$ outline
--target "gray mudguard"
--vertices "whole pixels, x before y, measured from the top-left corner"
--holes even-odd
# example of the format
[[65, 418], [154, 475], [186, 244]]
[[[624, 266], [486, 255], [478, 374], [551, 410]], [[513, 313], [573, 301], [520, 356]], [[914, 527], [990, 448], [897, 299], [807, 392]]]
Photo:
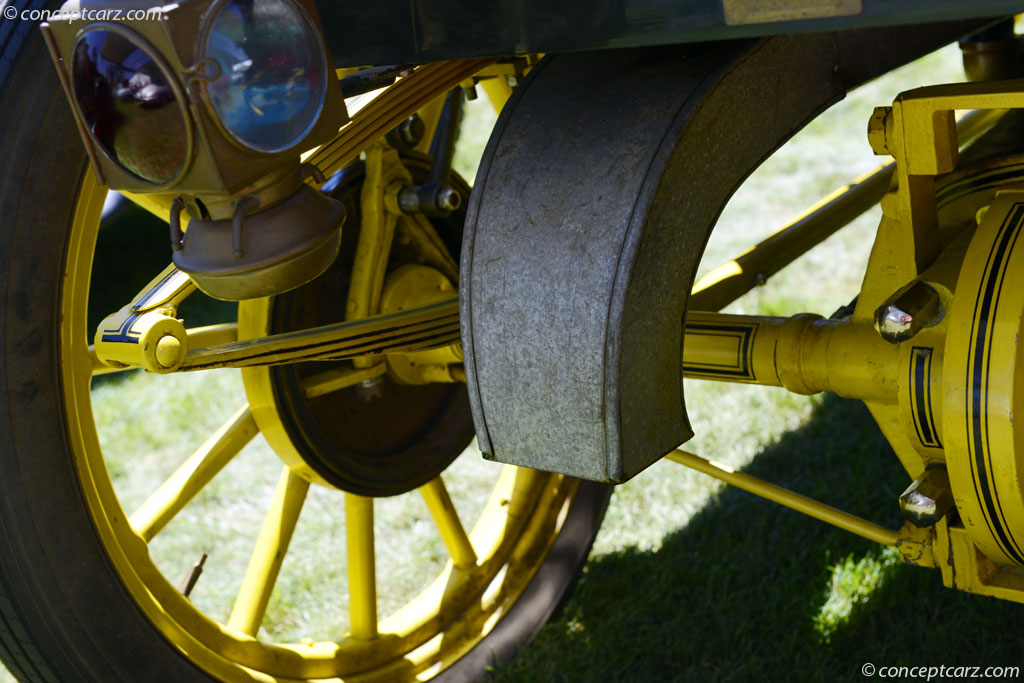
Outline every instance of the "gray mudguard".
[[705, 242], [724, 204], [741, 181], [780, 144], [854, 85], [955, 36], [920, 35], [921, 45], [897, 44], [882, 32], [863, 32], [776, 37], [764, 40], [556, 55], [541, 61], [505, 107], [485, 151], [469, 207], [461, 266], [462, 331], [469, 393], [481, 451], [494, 460], [606, 482], [626, 481], [692, 436], [685, 408], [681, 369], [684, 318], [687, 298]]

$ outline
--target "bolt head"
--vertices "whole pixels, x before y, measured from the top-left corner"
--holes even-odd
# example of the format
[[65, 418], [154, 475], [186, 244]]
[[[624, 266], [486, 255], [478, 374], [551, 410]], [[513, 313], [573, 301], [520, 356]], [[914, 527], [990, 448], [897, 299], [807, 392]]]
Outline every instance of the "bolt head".
[[869, 120], [867, 133], [870, 146], [874, 153], [881, 156], [890, 155], [889, 144], [889, 139], [891, 135], [892, 123], [892, 107], [876, 107], [873, 112]]
[[882, 336], [888, 340], [894, 339], [899, 340], [906, 338], [911, 329], [913, 321], [913, 316], [909, 313], [900, 309], [891, 303], [883, 307], [880, 317], [876, 324], [877, 329]]
[[910, 338], [916, 330], [913, 324], [913, 315], [893, 303], [887, 303], [874, 312], [874, 327], [883, 338], [891, 344], [897, 344]]
[[900, 496], [899, 503], [902, 515], [906, 520], [919, 527], [926, 527], [934, 525], [953, 507], [953, 500], [946, 469], [942, 466], [935, 466], [928, 469], [912, 483]]
[[921, 281], [917, 281], [912, 286], [879, 307], [874, 313], [875, 328], [886, 341], [896, 344], [911, 338], [924, 327], [939, 322], [942, 312], [938, 294], [932, 287]]

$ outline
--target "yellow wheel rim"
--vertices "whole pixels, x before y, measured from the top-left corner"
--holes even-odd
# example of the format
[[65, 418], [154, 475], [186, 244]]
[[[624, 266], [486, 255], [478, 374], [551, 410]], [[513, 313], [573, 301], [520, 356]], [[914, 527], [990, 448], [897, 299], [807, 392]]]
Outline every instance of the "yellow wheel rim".
[[[374, 625], [377, 636], [363, 639], [347, 636], [339, 642], [267, 643], [232, 625], [219, 623], [200, 611], [160, 572], [150, 555], [146, 539], [132, 525], [115, 492], [102, 453], [93, 414], [90, 387], [93, 370], [86, 319], [89, 282], [105, 191], [88, 171], [83, 175], [66, 254], [60, 345], [64, 396], [71, 446], [87, 505], [99, 536], [127, 591], [157, 631], [189, 660], [212, 677], [227, 681], [336, 679], [393, 681], [421, 679], [447, 668], [486, 637], [523, 592], [559, 532], [579, 482], [558, 475], [505, 467], [479, 518], [468, 535], [477, 561], [458, 569], [452, 560], [429, 586], [400, 609]], [[373, 569], [372, 559], [357, 556], [373, 546], [349, 531], [349, 562]], [[346, 495], [354, 520], [370, 500]], [[376, 599], [375, 595], [350, 594], [350, 604], [366, 604]], [[282, 478], [284, 507], [288, 507], [288, 471]], [[352, 630], [369, 629], [353, 615]]]

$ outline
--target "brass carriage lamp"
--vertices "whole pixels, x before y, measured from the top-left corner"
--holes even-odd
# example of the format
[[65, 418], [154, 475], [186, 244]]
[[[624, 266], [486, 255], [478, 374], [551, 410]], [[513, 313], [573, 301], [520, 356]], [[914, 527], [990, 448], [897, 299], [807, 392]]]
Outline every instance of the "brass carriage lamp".
[[[318, 169], [300, 164], [300, 153], [333, 138], [348, 118], [344, 100], [331, 64], [312, 0], [189, 0], [154, 8], [145, 0], [70, 0], [42, 28], [97, 177], [112, 189], [166, 195], [172, 200], [169, 219], [174, 263], [212, 297], [235, 300], [275, 294], [297, 287], [323, 272], [333, 261], [339, 248], [344, 211], [340, 203], [304, 184], [307, 173], [323, 180]], [[188, 213], [188, 225], [182, 230], [182, 212]]]

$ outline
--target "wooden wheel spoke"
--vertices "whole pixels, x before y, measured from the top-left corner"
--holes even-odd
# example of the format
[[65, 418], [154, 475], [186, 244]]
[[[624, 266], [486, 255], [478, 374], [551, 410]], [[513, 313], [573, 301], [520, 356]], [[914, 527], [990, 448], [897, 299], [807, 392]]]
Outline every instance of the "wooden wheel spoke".
[[451, 555], [454, 565], [459, 568], [467, 568], [476, 564], [477, 556], [470, 540], [462, 524], [442, 479], [439, 476], [419, 488], [443, 540]]
[[247, 405], [221, 427], [188, 458], [130, 517], [131, 527], [149, 543], [193, 497], [245, 447], [259, 430]]
[[350, 632], [353, 639], [368, 640], [376, 638], [378, 634], [377, 618], [374, 533], [373, 529], [374, 513], [372, 498], [345, 493], [346, 507], [347, 553], [349, 588]]
[[255, 636], [261, 624], [309, 488], [309, 482], [296, 475], [286, 465], [280, 478], [270, 507], [259, 535], [228, 622], [228, 626], [249, 635]]

